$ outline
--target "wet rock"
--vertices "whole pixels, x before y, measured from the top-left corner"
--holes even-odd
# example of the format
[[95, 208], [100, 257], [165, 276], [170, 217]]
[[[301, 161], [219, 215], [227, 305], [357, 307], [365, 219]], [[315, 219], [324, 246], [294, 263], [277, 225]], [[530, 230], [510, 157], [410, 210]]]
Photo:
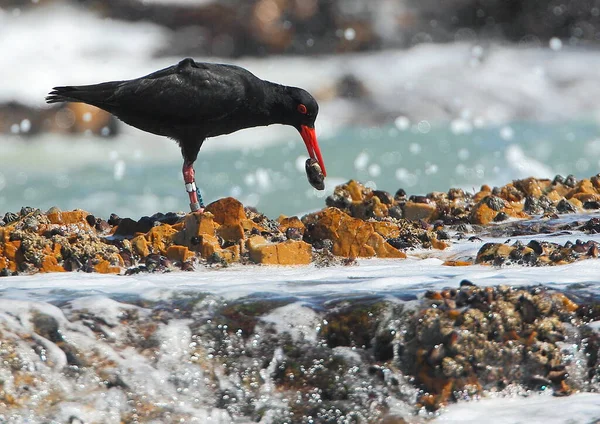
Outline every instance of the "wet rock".
[[560, 347], [552, 342], [545, 341], [550, 333], [558, 335], [554, 340], [558, 340], [565, 335], [567, 330], [563, 323], [573, 319], [573, 310], [565, 307], [560, 297], [540, 287], [530, 291], [503, 287], [495, 288], [484, 288], [463, 284], [458, 291], [438, 292], [435, 297], [441, 298], [447, 296], [464, 306], [470, 306], [459, 311], [451, 308], [446, 310], [433, 306], [416, 314], [405, 338], [404, 366], [407, 371], [412, 373], [428, 395], [423, 395], [421, 402], [430, 409], [436, 409], [450, 400], [453, 391], [460, 390], [476, 393], [494, 386], [501, 374], [503, 379], [537, 389], [551, 387], [561, 390], [567, 375], [560, 371], [568, 363], [560, 353]]
[[564, 198], [560, 200], [556, 206], [558, 213], [575, 213], [576, 209], [574, 205]]

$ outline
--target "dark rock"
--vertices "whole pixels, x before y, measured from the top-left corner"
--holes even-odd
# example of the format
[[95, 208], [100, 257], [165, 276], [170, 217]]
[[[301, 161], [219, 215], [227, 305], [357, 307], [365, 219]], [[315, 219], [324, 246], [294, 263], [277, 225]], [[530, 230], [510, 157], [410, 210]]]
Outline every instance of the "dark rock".
[[32, 207], [22, 207], [20, 211], [20, 216], [23, 217], [36, 211], [36, 209]]
[[506, 212], [501, 211], [494, 217], [493, 221], [496, 222], [500, 222], [508, 220], [509, 218], [508, 214], [504, 213]]
[[532, 215], [541, 214], [545, 211], [544, 210], [540, 204], [539, 200], [532, 196], [527, 196], [525, 199], [524, 207], [523, 208], [524, 212], [525, 212]]
[[598, 201], [585, 201], [587, 202], [583, 203], [583, 209], [589, 210], [593, 210], [600, 209], [600, 202]]
[[85, 217], [87, 223], [92, 227], [94, 227], [96, 224], [96, 220], [95, 216], [90, 214], [91, 215], [87, 215], [86, 218]]
[[393, 218], [398, 219], [402, 219], [403, 217], [403, 211], [401, 207], [397, 205], [393, 205], [395, 206], [390, 207], [388, 211], [388, 215]]
[[557, 211], [560, 213], [575, 213], [576, 209], [574, 205], [573, 205], [565, 199], [563, 197], [556, 206]]
[[577, 183], [577, 178], [573, 175], [569, 174], [571, 175], [568, 175], [563, 184], [568, 187], [573, 188], [574, 188]]
[[373, 196], [377, 197], [383, 204], [390, 205], [394, 203], [394, 199], [391, 195], [391, 194], [385, 191], [379, 190], [375, 190], [372, 192]]
[[402, 201], [406, 200], [407, 195], [405, 190], [401, 188], [397, 190], [394, 196], [394, 199], [397, 201]]
[[488, 207], [495, 211], [500, 211], [505, 208], [506, 204], [504, 200], [502, 198], [495, 196], [487, 196], [484, 200]]
[[120, 224], [121, 218], [117, 215], [113, 213], [112, 213], [109, 218], [108, 220], [108, 224], [112, 226], [115, 226]]

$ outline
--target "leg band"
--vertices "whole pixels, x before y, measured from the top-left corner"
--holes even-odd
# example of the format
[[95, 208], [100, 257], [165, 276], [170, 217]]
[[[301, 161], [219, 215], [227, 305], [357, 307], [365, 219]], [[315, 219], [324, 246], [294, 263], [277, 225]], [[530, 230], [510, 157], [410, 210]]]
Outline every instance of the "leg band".
[[186, 192], [191, 193], [197, 191], [197, 188], [194, 181], [190, 182], [192, 183], [185, 183], [185, 186]]

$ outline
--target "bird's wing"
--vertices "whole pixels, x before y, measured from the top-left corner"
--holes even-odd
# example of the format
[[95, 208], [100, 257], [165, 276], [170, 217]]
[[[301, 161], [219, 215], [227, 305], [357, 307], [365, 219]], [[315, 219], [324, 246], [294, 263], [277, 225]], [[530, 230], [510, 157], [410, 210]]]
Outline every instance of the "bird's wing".
[[135, 114], [139, 116], [154, 117], [159, 120], [167, 119], [171, 122], [175, 122], [192, 125], [199, 119], [205, 122], [222, 118], [230, 114], [242, 105], [246, 99], [247, 75], [243, 74], [243, 69], [232, 66], [196, 63], [191, 59], [185, 59], [178, 64], [138, 79], [123, 82], [115, 91], [109, 102], [129, 114]]

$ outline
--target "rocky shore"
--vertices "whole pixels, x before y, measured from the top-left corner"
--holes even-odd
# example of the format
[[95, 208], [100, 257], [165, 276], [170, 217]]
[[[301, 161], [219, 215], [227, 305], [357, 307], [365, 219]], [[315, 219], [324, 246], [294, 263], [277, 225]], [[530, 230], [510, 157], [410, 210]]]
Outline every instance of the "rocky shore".
[[[484, 287], [474, 279], [451, 282], [443, 289], [428, 289], [347, 297], [342, 293], [301, 299], [290, 292], [228, 299], [209, 292], [177, 288], [169, 295], [69, 295], [53, 301], [0, 298], [0, 359], [0, 418], [20, 422], [68, 421], [73, 422], [230, 421], [234, 419], [270, 423], [299, 422], [424, 422], [437, 416], [444, 405], [492, 396], [526, 396], [547, 391], [558, 397], [600, 390], [599, 332], [600, 310], [597, 297], [576, 284], [563, 291], [544, 286], [502, 284]], [[0, 225], [0, 282], [11, 284], [11, 275], [72, 271], [73, 278], [92, 272], [130, 275], [113, 278], [177, 275], [192, 270], [225, 273], [221, 268], [256, 269], [294, 265], [309, 269], [357, 265], [358, 258], [387, 258], [392, 262], [442, 256], [446, 267], [486, 266], [500, 268], [558, 266], [585, 259], [598, 260], [600, 175], [578, 181], [571, 176], [552, 180], [529, 178], [493, 188], [484, 186], [474, 195], [457, 189], [420, 196], [372, 190], [354, 180], [337, 187], [322, 210], [299, 217], [270, 218], [230, 197], [209, 204], [203, 213], [166, 213], [135, 220], [111, 215], [107, 221], [81, 210], [62, 211], [55, 207], [46, 212], [28, 208], [4, 215]], [[476, 256], [446, 255], [455, 245], [480, 242]]]
[[[487, 235], [496, 237], [548, 233], [577, 229], [587, 233], [600, 232], [600, 218], [593, 215], [581, 221], [561, 222], [559, 216], [576, 212], [593, 211], [600, 209], [600, 175], [578, 181], [572, 176], [547, 180], [531, 178], [514, 181], [502, 187], [482, 186], [479, 192], [473, 194], [457, 189], [420, 196], [409, 196], [400, 188], [395, 194], [369, 189], [354, 180], [340, 186], [326, 200], [327, 208], [301, 217], [281, 216], [274, 221], [252, 208], [246, 208], [234, 198], [223, 198], [212, 203], [201, 213], [161, 213], [135, 220], [111, 215], [107, 221], [82, 210], [66, 211], [53, 208], [45, 212], [25, 206], [17, 213], [7, 212], [0, 222], [0, 275], [76, 271], [124, 274], [194, 269], [203, 266], [218, 267], [232, 264], [297, 265], [315, 265], [349, 264], [361, 257], [406, 258], [406, 252], [416, 249], [446, 249], [456, 240]], [[575, 239], [562, 245], [548, 241], [533, 240], [526, 245], [521, 242], [484, 244], [474, 261], [453, 261], [447, 265], [493, 264], [556, 265], [599, 256], [598, 242]]]

